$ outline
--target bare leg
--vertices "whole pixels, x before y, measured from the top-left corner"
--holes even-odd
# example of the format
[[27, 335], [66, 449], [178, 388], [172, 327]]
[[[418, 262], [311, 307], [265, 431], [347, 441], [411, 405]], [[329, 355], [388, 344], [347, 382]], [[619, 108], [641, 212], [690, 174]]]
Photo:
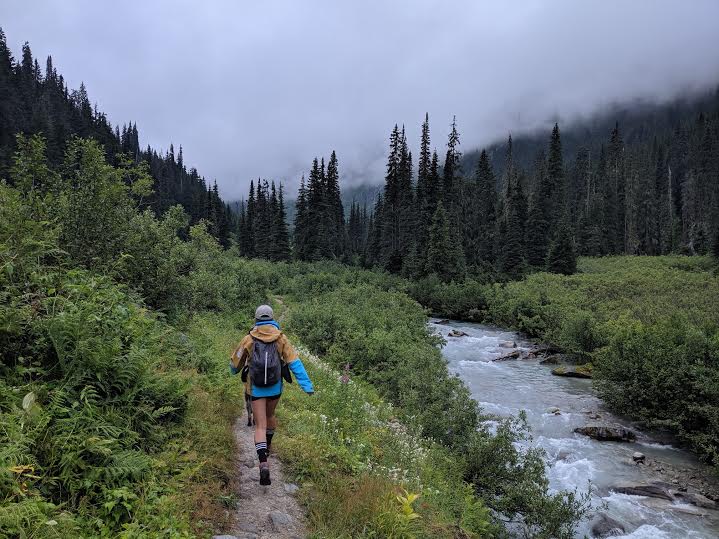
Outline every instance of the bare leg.
[[267, 421], [266, 412], [267, 402], [267, 398], [262, 398], [252, 401], [252, 406], [254, 414], [255, 424], [254, 440], [259, 462], [260, 480], [260, 485], [266, 486], [271, 484], [269, 467], [267, 460], [268, 453], [266, 437]]
[[268, 400], [266, 408], [266, 416], [267, 428], [272, 429], [276, 429], [277, 420], [275, 415], [275, 411], [280, 399], [275, 399], [273, 400]]
[[263, 442], [266, 443], [267, 415], [267, 399], [263, 398], [252, 401], [252, 407], [255, 425], [255, 430], [254, 439], [256, 444]]

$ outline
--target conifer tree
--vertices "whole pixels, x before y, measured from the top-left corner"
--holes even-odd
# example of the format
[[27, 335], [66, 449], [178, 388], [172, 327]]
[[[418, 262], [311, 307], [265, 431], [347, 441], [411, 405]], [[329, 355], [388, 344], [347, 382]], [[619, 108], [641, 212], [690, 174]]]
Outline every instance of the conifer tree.
[[451, 131], [448, 138], [447, 151], [443, 171], [443, 184], [442, 188], [443, 194], [443, 199], [447, 208], [449, 208], [455, 203], [455, 183], [461, 175], [460, 162], [461, 154], [458, 148], [460, 143], [459, 138], [459, 134], [456, 127], [456, 117], [454, 117], [451, 126]]
[[299, 260], [309, 260], [310, 256], [309, 249], [309, 235], [311, 234], [309, 218], [308, 201], [308, 196], [305, 184], [304, 174], [301, 179], [300, 186], [296, 203], [296, 210], [294, 224], [294, 234], [293, 241], [295, 258]]
[[625, 250], [626, 226], [625, 199], [625, 190], [626, 184], [624, 160], [624, 146], [617, 122], [611, 134], [607, 158], [606, 214], [605, 221], [608, 231], [608, 248], [610, 254], [622, 254]]
[[524, 234], [527, 217], [527, 206], [522, 184], [514, 164], [513, 155], [512, 140], [510, 135], [507, 150], [505, 177], [506, 189], [504, 200], [504, 210], [500, 220], [500, 235], [501, 241], [499, 263], [499, 270], [503, 273], [515, 277], [519, 277], [524, 273], [526, 262]]
[[547, 271], [566, 275], [570, 275], [576, 272], [576, 255], [568, 215], [558, 225], [554, 238], [547, 257]]
[[477, 218], [478, 222], [477, 229], [478, 238], [477, 247], [477, 261], [489, 264], [493, 264], [496, 258], [495, 243], [496, 226], [495, 222], [497, 218], [496, 209], [497, 200], [496, 181], [486, 150], [482, 150], [477, 167], [475, 179], [477, 187], [477, 201], [478, 205]]
[[425, 270], [429, 274], [435, 274], [444, 281], [460, 280], [464, 277], [466, 270], [464, 257], [460, 242], [456, 235], [452, 234], [448, 217], [441, 200], [437, 206], [431, 225]]
[[404, 258], [411, 248], [413, 232], [412, 222], [413, 212], [412, 174], [411, 155], [408, 150], [404, 128], [400, 131], [396, 124], [390, 136], [390, 149], [387, 166], [381, 216], [375, 214], [375, 226], [379, 226], [381, 231], [380, 248], [380, 257], [382, 265], [391, 272], [399, 272], [402, 267]]
[[330, 157], [327, 168], [325, 185], [326, 201], [326, 209], [327, 213], [325, 217], [328, 228], [328, 238], [331, 257], [336, 258], [340, 258], [344, 255], [346, 241], [345, 230], [345, 220], [339, 184], [338, 160], [335, 151], [333, 150]]
[[258, 255], [255, 248], [256, 242], [255, 232], [256, 204], [254, 181], [251, 180], [249, 191], [247, 204], [246, 223], [245, 235], [246, 239], [246, 251], [242, 254], [250, 259]]

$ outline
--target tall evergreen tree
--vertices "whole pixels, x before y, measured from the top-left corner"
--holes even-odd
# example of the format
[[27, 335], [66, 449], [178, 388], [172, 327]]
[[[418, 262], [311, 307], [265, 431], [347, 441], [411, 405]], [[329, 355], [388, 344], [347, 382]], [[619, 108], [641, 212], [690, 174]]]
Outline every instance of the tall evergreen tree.
[[380, 257], [383, 266], [391, 272], [399, 272], [402, 268], [404, 257], [409, 253], [413, 240], [413, 213], [412, 172], [411, 155], [408, 150], [404, 128], [400, 131], [396, 124], [390, 136], [390, 152], [388, 158], [381, 217], [375, 214], [375, 223], [381, 228]]
[[311, 227], [308, 204], [308, 194], [305, 185], [305, 179], [303, 174], [301, 181], [296, 204], [296, 210], [294, 222], [294, 234], [293, 241], [295, 258], [299, 260], [310, 260], [310, 243]]
[[445, 281], [460, 280], [464, 277], [466, 270], [464, 257], [460, 241], [451, 231], [449, 220], [442, 202], [440, 201], [433, 217], [430, 233], [427, 258], [425, 270], [429, 274], [435, 274]]
[[478, 163], [475, 177], [477, 194], [476, 193], [477, 207], [477, 233], [478, 237], [476, 258], [478, 262], [482, 262], [486, 264], [493, 264], [496, 257], [495, 245], [496, 223], [497, 218], [496, 207], [497, 202], [496, 181], [486, 150], [482, 150]]
[[570, 275], [576, 272], [576, 255], [568, 215], [558, 225], [547, 259], [547, 272]]
[[342, 204], [339, 183], [338, 161], [335, 151], [332, 151], [327, 168], [325, 185], [327, 214], [325, 217], [328, 227], [331, 256], [334, 258], [341, 258], [345, 251], [346, 238], [344, 210]]

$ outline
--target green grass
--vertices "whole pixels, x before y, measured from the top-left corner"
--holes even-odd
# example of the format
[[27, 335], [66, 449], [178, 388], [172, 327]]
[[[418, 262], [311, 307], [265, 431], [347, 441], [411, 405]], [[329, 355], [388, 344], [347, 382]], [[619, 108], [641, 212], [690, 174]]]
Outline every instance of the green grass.
[[[278, 427], [274, 445], [292, 478], [301, 486], [299, 497], [307, 509], [312, 537], [332, 539], [344, 537], [489, 537], [492, 530], [496, 531], [482, 502], [472, 495], [472, 488], [463, 481], [463, 462], [451, 456], [449, 451], [409, 430], [399, 419], [399, 411], [381, 399], [374, 388], [352, 376], [344, 384], [341, 373], [301, 347], [300, 354], [316, 387], [315, 396], [307, 396], [295, 385], [286, 386], [278, 411]], [[188, 333], [195, 346], [203, 348], [211, 359], [213, 375], [219, 385], [234, 387], [228, 395], [242, 403], [240, 378], [230, 376], [226, 365], [233, 346], [241, 339], [249, 325], [239, 324], [227, 315], [204, 314], [193, 318]], [[404, 496], [405, 491], [420, 497], [411, 504], [413, 517], [408, 517], [398, 496]]]

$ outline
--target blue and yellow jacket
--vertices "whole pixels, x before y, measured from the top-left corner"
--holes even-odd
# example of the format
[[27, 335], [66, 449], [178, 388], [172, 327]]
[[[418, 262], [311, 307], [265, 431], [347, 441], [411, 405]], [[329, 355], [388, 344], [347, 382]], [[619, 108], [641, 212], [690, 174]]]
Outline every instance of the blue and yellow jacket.
[[[301, 389], [307, 393], [314, 393], [314, 388], [301, 360], [287, 338], [281, 331], [278, 323], [273, 320], [257, 322], [249, 334], [245, 336], [233, 352], [230, 361], [230, 369], [233, 375], [240, 372], [252, 356], [253, 344], [253, 337], [267, 343], [276, 341], [279, 355], [283, 364], [288, 366]], [[273, 397], [281, 394], [283, 385], [282, 379], [275, 385], [268, 387], [258, 387], [253, 385], [249, 375], [245, 384], [245, 392], [254, 397]]]

